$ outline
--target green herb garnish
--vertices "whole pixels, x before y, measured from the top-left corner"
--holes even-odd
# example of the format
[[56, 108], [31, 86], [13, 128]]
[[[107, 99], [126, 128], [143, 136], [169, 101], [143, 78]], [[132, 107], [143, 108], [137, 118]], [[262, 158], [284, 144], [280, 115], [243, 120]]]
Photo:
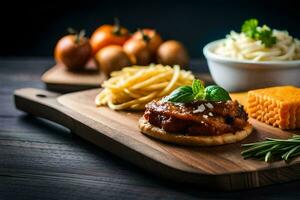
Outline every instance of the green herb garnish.
[[300, 135], [295, 135], [291, 138], [287, 139], [280, 139], [268, 138], [264, 141], [253, 143], [247, 144], [243, 144], [242, 146], [247, 148], [246, 150], [242, 151], [241, 155], [245, 158], [243, 159], [252, 158], [258, 159], [260, 160], [264, 160], [265, 162], [269, 162], [273, 160], [283, 160], [288, 161], [292, 158], [300, 155]]
[[277, 38], [272, 35], [273, 34], [271, 29], [268, 27], [264, 25], [260, 30], [258, 37], [258, 39], [262, 41], [262, 42], [266, 47], [270, 47], [274, 44], [276, 44]]
[[228, 92], [224, 89], [216, 85], [212, 85], [205, 88], [205, 94], [206, 100], [215, 101], [226, 101], [231, 99]]
[[270, 47], [274, 44], [276, 44], [277, 38], [273, 36], [273, 32], [268, 26], [264, 25], [261, 28], [257, 19], [248, 19], [250, 20], [246, 20], [242, 26], [241, 31], [242, 32], [247, 36], [251, 38], [256, 40], [260, 40], [265, 46], [266, 47]]
[[257, 28], [259, 23], [257, 19], [248, 19], [250, 20], [246, 20], [242, 26], [241, 31], [247, 36], [251, 38], [255, 38], [257, 33]]
[[227, 91], [224, 89], [220, 87], [215, 85], [209, 86], [205, 88], [201, 81], [197, 79], [193, 81], [192, 86], [182, 86], [176, 89], [169, 95], [164, 98], [163, 97], [163, 101], [175, 102], [180, 103], [186, 103], [191, 102], [195, 100], [201, 100], [222, 101], [226, 101], [231, 99]]
[[194, 96], [192, 88], [189, 86], [183, 86], [181, 87], [180, 87], [175, 90], [169, 95], [163, 98], [163, 101], [178, 102], [185, 103], [190, 102], [194, 100]]
[[205, 96], [205, 88], [203, 83], [199, 80], [195, 79], [192, 84], [192, 90], [194, 95], [194, 99], [203, 99]]

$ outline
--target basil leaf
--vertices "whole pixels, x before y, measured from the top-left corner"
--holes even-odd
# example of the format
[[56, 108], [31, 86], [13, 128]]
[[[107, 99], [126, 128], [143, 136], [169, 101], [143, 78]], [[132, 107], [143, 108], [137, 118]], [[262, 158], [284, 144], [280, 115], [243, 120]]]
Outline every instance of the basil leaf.
[[191, 102], [195, 100], [200, 100], [221, 101], [226, 101], [231, 99], [228, 92], [224, 89], [223, 88], [216, 85], [212, 85], [205, 88], [201, 81], [199, 80], [194, 80], [192, 84], [192, 86], [182, 86], [176, 89], [169, 95], [163, 98], [162, 101], [166, 102], [169, 101], [169, 102], [186, 103]]
[[194, 94], [198, 94], [201, 89], [200, 80], [196, 79], [195, 79], [192, 84], [192, 90]]
[[231, 97], [230, 97], [228, 92], [226, 90], [219, 86], [215, 85], [212, 85], [205, 88], [205, 98], [206, 100], [217, 101], [224, 101], [231, 100]]
[[191, 94], [185, 93], [187, 94], [183, 94], [175, 97], [176, 98], [169, 99], [169, 101], [174, 102], [182, 103], [186, 103], [190, 102], [194, 100], [194, 98], [193, 94]]
[[205, 94], [204, 92], [205, 88], [201, 81], [196, 79], [196, 80], [193, 81], [192, 86], [193, 91], [194, 95], [194, 99], [201, 100], [205, 98]]
[[163, 101], [177, 102], [184, 103], [191, 102], [194, 98], [192, 87], [188, 86], [182, 86], [176, 89], [169, 95], [164, 98]]

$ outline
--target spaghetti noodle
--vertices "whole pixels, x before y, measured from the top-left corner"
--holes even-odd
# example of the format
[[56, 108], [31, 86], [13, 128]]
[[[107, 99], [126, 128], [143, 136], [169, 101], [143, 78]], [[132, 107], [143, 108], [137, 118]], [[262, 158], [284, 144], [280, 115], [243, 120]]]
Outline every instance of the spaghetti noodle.
[[273, 36], [276, 37], [277, 42], [270, 47], [266, 47], [260, 40], [256, 40], [252, 38], [248, 37], [243, 33], [238, 33], [233, 31], [228, 35], [224, 41], [219, 44], [219, 46], [213, 51], [218, 55], [230, 58], [234, 58], [240, 60], [266, 61], [273, 61], [296, 60], [300, 60], [300, 42], [298, 39], [294, 38], [286, 31], [273, 30]]

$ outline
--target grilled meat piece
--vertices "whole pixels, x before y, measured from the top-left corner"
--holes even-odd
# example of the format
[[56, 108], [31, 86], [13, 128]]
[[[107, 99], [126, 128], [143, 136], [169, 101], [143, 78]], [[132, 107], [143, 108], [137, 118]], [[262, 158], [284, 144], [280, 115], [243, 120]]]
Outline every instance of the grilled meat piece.
[[144, 118], [149, 121], [150, 124], [161, 128], [168, 132], [189, 135], [220, 135], [226, 133], [233, 133], [243, 129], [247, 122], [248, 117], [242, 106], [236, 101], [219, 102], [207, 101], [196, 101], [184, 104], [159, 101], [152, 101], [146, 105], [146, 110], [144, 114]]

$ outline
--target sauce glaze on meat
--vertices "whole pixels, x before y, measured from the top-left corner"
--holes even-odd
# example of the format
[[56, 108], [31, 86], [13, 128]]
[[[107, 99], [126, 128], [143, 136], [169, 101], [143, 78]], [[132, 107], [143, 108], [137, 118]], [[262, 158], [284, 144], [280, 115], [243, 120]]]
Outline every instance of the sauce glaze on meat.
[[207, 101], [196, 101], [184, 104], [159, 101], [152, 101], [146, 105], [146, 110], [143, 117], [152, 125], [161, 128], [170, 133], [175, 133], [187, 135], [220, 135], [226, 133], [234, 133], [237, 131], [242, 130], [247, 123], [248, 116], [241, 105], [236, 101], [219, 102]]

